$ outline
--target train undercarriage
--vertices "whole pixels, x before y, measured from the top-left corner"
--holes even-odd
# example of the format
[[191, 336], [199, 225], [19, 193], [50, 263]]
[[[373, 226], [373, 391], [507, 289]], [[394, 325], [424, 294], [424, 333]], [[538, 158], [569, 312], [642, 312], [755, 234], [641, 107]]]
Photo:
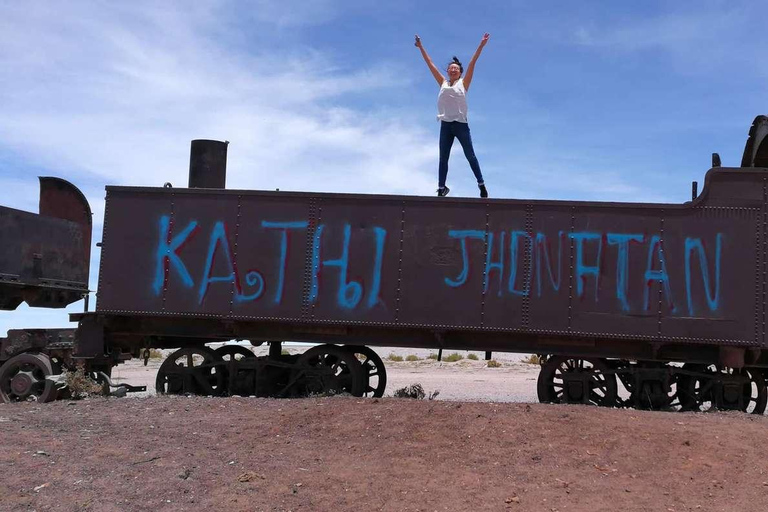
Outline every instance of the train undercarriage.
[[[170, 353], [158, 369], [155, 385], [157, 394], [221, 396], [297, 397], [344, 394], [360, 397], [382, 397], [386, 389], [387, 375], [384, 363], [375, 351], [365, 346], [324, 344], [315, 346], [300, 354], [282, 353], [282, 343], [272, 342], [267, 356], [256, 356], [253, 351], [243, 345], [224, 345], [214, 350], [205, 346], [187, 346]], [[768, 389], [763, 369], [754, 367], [735, 369], [713, 364], [695, 363], [672, 363], [555, 355], [541, 355], [537, 391], [539, 402], [546, 403], [586, 404], [608, 407], [679, 411], [738, 410], [754, 414], [764, 414], [768, 400]], [[60, 396], [54, 376], [75, 369], [78, 363], [64, 344], [58, 347], [20, 353], [0, 364], [0, 402], [36, 401], [49, 402]], [[111, 383], [111, 366], [101, 361], [84, 360], [81, 364], [89, 376], [103, 386], [105, 392], [121, 388], [125, 391], [144, 391], [143, 387]]]

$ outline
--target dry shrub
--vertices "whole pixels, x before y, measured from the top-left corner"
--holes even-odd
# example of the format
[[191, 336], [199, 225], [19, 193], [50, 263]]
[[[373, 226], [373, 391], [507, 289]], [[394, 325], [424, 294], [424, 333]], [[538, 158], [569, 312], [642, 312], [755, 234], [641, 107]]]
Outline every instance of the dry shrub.
[[468, 353], [467, 359], [474, 360], [479, 360], [479, 358], [477, 354], [471, 353], [469, 355]]
[[433, 353], [427, 356], [427, 359], [433, 360], [437, 360], [438, 359], [438, 355]]
[[416, 383], [396, 390], [393, 394], [394, 397], [399, 398], [406, 398], [417, 399], [421, 400], [428, 397], [428, 400], [432, 400], [439, 395], [439, 390], [436, 390], [427, 396], [423, 388], [420, 384]]
[[455, 362], [463, 359], [464, 358], [461, 354], [457, 353], [453, 353], [449, 355], [448, 355], [443, 358], [443, 361], [448, 362]]
[[487, 362], [487, 367], [492, 368], [497, 368], [502, 366], [503, 365], [499, 362], [493, 359], [492, 359], [488, 361]]
[[152, 348], [150, 349], [149, 350], [149, 358], [152, 359], [161, 359], [164, 357], [161, 351], [162, 350]]
[[541, 360], [539, 355], [533, 354], [521, 360], [524, 363], [535, 365], [539, 365], [541, 364]]
[[388, 360], [390, 361], [397, 362], [401, 362], [403, 361], [403, 357], [395, 354], [394, 353], [390, 353], [387, 357]]
[[64, 381], [72, 399], [85, 398], [92, 395], [98, 395], [103, 394], [104, 390], [101, 384], [96, 383], [84, 370], [82, 366], [78, 366], [76, 370], [66, 372]]
[[417, 361], [421, 359], [418, 356], [411, 354], [407, 356], [406, 356], [405, 360], [408, 361]]
[[395, 390], [393, 397], [400, 398], [424, 399], [426, 395], [424, 390], [422, 386], [418, 383]]

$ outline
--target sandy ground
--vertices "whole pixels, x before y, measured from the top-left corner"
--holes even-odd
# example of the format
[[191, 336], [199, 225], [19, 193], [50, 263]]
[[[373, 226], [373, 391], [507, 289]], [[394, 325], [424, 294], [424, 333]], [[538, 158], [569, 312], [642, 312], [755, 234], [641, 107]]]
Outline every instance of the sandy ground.
[[663, 413], [576, 406], [337, 397], [287, 400], [245, 398], [149, 397], [0, 405], [0, 510], [112, 511], [241, 510], [289, 511], [445, 511], [507, 510], [530, 511], [764, 511], [768, 496], [768, 447], [764, 442], [768, 418], [737, 413]]

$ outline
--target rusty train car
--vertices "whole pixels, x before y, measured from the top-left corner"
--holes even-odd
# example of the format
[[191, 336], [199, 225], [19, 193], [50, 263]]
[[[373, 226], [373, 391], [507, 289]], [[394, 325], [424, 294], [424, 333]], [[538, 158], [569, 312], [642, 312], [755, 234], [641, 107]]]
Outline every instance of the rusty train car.
[[[728, 408], [763, 414], [768, 400], [766, 318], [768, 314], [768, 118], [759, 115], [751, 127], [741, 167], [722, 168], [715, 153], [701, 193], [682, 205], [275, 192], [225, 189], [227, 143], [193, 140], [189, 188], [107, 186], [96, 311], [70, 315], [78, 327], [67, 330], [16, 330], [0, 340], [0, 398], [6, 401], [53, 398], [46, 375], [81, 363], [108, 381], [110, 368], [131, 357], [146, 355], [149, 348], [179, 348], [159, 367], [157, 392], [220, 395], [300, 396], [309, 393], [345, 392], [358, 396], [382, 396], [387, 383], [385, 366], [369, 345], [468, 350], [535, 353], [542, 357], [537, 390], [541, 401], [664, 409]], [[269, 344], [269, 355], [260, 358], [242, 346], [227, 345], [212, 351], [206, 344], [234, 339]], [[319, 343], [301, 355], [282, 355], [281, 340]], [[22, 247], [38, 234], [31, 228], [2, 238]], [[0, 300], [13, 306], [14, 300], [0, 287]], [[29, 251], [17, 260], [30, 268]], [[38, 221], [50, 221], [42, 207]], [[87, 270], [88, 253], [80, 253]]]

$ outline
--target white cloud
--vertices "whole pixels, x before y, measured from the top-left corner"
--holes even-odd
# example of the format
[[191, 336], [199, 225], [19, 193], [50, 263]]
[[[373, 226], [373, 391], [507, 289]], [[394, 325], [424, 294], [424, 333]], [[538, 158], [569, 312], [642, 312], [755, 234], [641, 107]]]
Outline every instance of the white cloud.
[[[341, 183], [343, 191], [370, 192], [402, 192], [405, 188], [383, 175], [380, 163], [418, 183], [434, 181], [433, 170], [423, 168], [433, 157], [434, 140], [407, 120], [391, 116], [386, 123], [344, 106], [348, 96], [398, 84], [372, 68], [347, 73], [335, 66], [332, 57], [308, 50], [298, 57], [265, 49], [249, 54], [234, 54], [207, 36], [219, 23], [212, 8], [186, 13], [186, 3], [176, 10], [154, 7], [132, 11], [106, 4], [94, 14], [84, 8], [58, 12], [37, 7], [30, 13], [15, 7], [6, 8], [0, 27], [0, 61], [5, 65], [0, 77], [4, 85], [0, 95], [7, 107], [0, 110], [0, 141], [29, 161], [69, 177], [116, 184], [158, 185], [165, 181], [185, 184], [189, 140], [200, 137], [232, 140], [229, 182], [268, 188], [310, 183], [320, 174], [325, 184]], [[288, 24], [284, 15], [269, 9], [258, 18]]]
[[[433, 136], [411, 121], [408, 113], [390, 111], [384, 119], [351, 107], [348, 99], [404, 83], [385, 78], [375, 62], [367, 69], [347, 71], [330, 56], [309, 48], [287, 51], [258, 40], [248, 53], [242, 53], [244, 34], [221, 34], [232, 26], [232, 4], [172, 2], [133, 4], [23, 4], [4, 3], [0, 9], [0, 147], [22, 165], [70, 180], [86, 192], [99, 230], [103, 214], [103, 187], [106, 183], [158, 186], [167, 181], [186, 186], [190, 140], [200, 138], [231, 140], [227, 187], [352, 192], [423, 193], [434, 189], [437, 146]], [[316, 2], [297, 10], [280, 2], [261, 2], [241, 15], [254, 18], [252, 30], [294, 27], [326, 21], [335, 15], [329, 2]], [[32, 175], [28, 180], [0, 169], [0, 190], [16, 190], [13, 195], [2, 194], [1, 204], [36, 211], [37, 183]], [[0, 335], [8, 327], [66, 325], [66, 315], [60, 311], [22, 310], [0, 316]], [[101, 239], [100, 231], [94, 231], [94, 241]]]

